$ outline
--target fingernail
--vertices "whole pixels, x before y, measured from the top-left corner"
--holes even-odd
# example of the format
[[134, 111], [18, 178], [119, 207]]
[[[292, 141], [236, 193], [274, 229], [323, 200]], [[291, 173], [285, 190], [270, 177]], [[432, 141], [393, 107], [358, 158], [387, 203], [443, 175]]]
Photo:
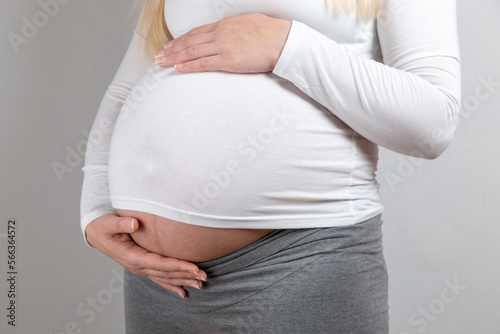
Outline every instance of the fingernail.
[[182, 69], [183, 68], [183, 64], [175, 64], [174, 67], [176, 70]]
[[156, 58], [156, 60], [157, 64], [161, 64], [165, 62], [166, 60], [166, 58], [162, 57], [158, 58]]
[[192, 285], [191, 283], [191, 287], [196, 288], [194, 289], [199, 289], [201, 288], [197, 285], [193, 283]]
[[202, 277], [196, 277], [196, 279], [202, 281], [206, 282], [206, 279]]
[[182, 294], [178, 293], [177, 293], [181, 298], [185, 299], [185, 298]]
[[132, 232], [135, 231], [135, 227], [134, 226], [135, 220], [131, 220], [130, 224], [131, 226], [131, 230]]

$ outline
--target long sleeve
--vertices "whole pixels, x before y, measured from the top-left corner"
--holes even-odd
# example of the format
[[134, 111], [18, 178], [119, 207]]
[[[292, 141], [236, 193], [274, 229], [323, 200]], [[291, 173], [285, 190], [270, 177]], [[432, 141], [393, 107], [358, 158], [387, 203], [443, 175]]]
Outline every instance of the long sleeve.
[[109, 86], [102, 100], [92, 127], [87, 145], [84, 167], [82, 169], [84, 173], [80, 210], [82, 231], [85, 238], [85, 229], [90, 222], [103, 215], [116, 213], [111, 204], [109, 193], [108, 178], [108, 165], [109, 149], [114, 126], [123, 104], [134, 85], [151, 64], [146, 58], [141, 46], [143, 38], [135, 30], [130, 45], [112, 82]]
[[383, 64], [353, 52], [302, 23], [294, 21], [282, 54], [273, 73], [290, 81], [312, 98], [321, 104], [355, 131], [374, 143], [403, 154], [432, 159], [440, 155], [450, 143], [455, 131], [460, 105], [460, 63], [456, 22], [456, 0], [424, 0], [412, 1], [386, 0], [383, 5], [376, 25], [383, 58]]

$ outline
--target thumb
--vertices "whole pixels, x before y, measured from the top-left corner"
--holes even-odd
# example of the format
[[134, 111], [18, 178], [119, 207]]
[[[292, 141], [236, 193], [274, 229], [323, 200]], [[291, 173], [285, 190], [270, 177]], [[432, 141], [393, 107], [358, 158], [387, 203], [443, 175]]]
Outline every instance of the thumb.
[[124, 233], [132, 233], [137, 231], [139, 226], [139, 221], [138, 223], [137, 219], [130, 217], [120, 217], [120, 225], [122, 226], [123, 232]]
[[128, 233], [132, 233], [137, 231], [139, 227], [139, 223], [136, 218], [128, 217], [122, 217], [114, 216], [109, 219], [108, 225], [107, 232], [111, 234]]

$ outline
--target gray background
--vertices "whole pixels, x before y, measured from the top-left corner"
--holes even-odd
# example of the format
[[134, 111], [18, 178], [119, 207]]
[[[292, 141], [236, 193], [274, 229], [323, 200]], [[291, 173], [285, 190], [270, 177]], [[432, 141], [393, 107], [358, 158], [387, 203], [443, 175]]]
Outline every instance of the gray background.
[[[79, 201], [82, 178], [83, 155], [81, 151], [104, 91], [111, 80], [127, 47], [135, 21], [134, 15], [129, 15], [132, 1], [66, 1], [44, 19], [42, 5], [53, 0], [31, 1], [4, 0], [0, 4], [0, 75], [0, 98], [1, 104], [0, 139], [0, 332], [5, 333], [38, 333], [42, 334], [79, 333], [124, 333], [121, 285], [115, 274], [120, 268], [105, 256], [84, 246], [79, 226]], [[498, 209], [500, 178], [498, 174], [500, 133], [497, 129], [500, 100], [500, 2], [493, 0], [466, 1], [459, 0], [459, 25], [463, 71], [463, 104], [460, 124], [454, 142], [441, 157], [433, 161], [413, 159], [382, 149], [378, 175], [385, 208], [384, 243], [390, 278], [391, 333], [500, 334], [500, 268], [498, 259], [500, 230]], [[7, 220], [14, 217], [17, 222], [17, 316], [15, 329], [7, 325]], [[25, 19], [40, 25], [15, 51], [8, 38], [10, 32], [22, 36]], [[66, 172], [58, 178], [53, 168], [54, 162], [66, 166]]]

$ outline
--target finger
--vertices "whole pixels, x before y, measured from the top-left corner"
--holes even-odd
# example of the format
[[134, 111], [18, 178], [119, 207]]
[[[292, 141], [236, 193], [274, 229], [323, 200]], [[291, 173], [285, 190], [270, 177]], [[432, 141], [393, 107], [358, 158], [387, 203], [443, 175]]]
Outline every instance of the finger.
[[206, 281], [207, 277], [206, 278], [206, 273], [200, 270], [198, 271], [178, 271], [165, 269], [163, 270], [159, 270], [156, 268], [141, 267], [137, 269], [140, 270], [146, 275], [155, 276], [171, 279], [195, 279], [203, 281]]
[[200, 272], [199, 268], [193, 263], [179, 259], [166, 257], [155, 253], [148, 252], [145, 256], [141, 257], [139, 264], [143, 267], [163, 272]]
[[177, 72], [194, 72], [217, 71], [224, 71], [231, 72], [231, 66], [221, 60], [224, 59], [219, 55], [213, 55], [215, 56], [210, 56], [197, 59], [183, 63], [176, 63], [174, 66]]
[[172, 276], [175, 278], [183, 277], [188, 278], [193, 278], [206, 281], [207, 275], [204, 271], [199, 269], [194, 263], [174, 258], [165, 257], [159, 254], [153, 253], [143, 248], [132, 242], [128, 244], [122, 246], [123, 250], [120, 257], [121, 259], [120, 264], [137, 272], [144, 276], [149, 275], [159, 276], [172, 273], [179, 273]]
[[204, 33], [200, 34], [194, 35], [187, 34], [180, 37], [167, 44], [164, 50], [159, 51], [156, 55], [157, 59], [165, 58], [171, 55], [190, 48], [191, 47], [203, 44], [211, 43], [214, 41], [213, 34], [209, 33]]
[[183, 298], [187, 297], [187, 293], [185, 289], [181, 287], [177, 286], [173, 286], [168, 284], [163, 283], [163, 282], [152, 279], [153, 282], [159, 285], [168, 290], [169, 290]]
[[203, 283], [197, 280], [181, 280], [173, 279], [175, 280], [169, 279], [165, 279], [158, 277], [147, 277], [156, 282], [162, 283], [166, 285], [182, 287], [182, 286], [187, 287], [191, 287], [197, 289], [201, 289], [203, 285]]
[[166, 57], [157, 58], [158, 65], [163, 66], [173, 66], [177, 64], [185, 63], [191, 61], [212, 56], [219, 54], [219, 49], [215, 43], [207, 43], [203, 44], [193, 45], [192, 46], [185, 48]]
[[121, 217], [111, 214], [107, 214], [96, 219], [89, 224], [85, 230], [85, 232], [89, 242], [93, 241], [93, 246], [108, 255], [111, 255], [104, 251], [104, 249], [112, 250], [109, 246], [109, 241], [119, 242], [122, 246], [129, 243], [131, 240], [129, 233], [136, 231], [139, 227], [139, 223], [136, 219], [129, 217]]
[[127, 217], [123, 217], [113, 216], [115, 217], [110, 217], [102, 227], [105, 233], [110, 234], [128, 233], [132, 233], [136, 231], [139, 227], [139, 223], [136, 218]]
[[143, 268], [138, 270], [142, 276], [153, 277], [160, 279], [172, 281], [181, 281], [192, 282], [189, 285], [193, 282], [197, 283], [202, 281], [206, 281], [205, 273], [201, 273], [183, 272], [184, 271], [177, 272], [167, 271], [169, 272], [155, 270], [153, 269]]

